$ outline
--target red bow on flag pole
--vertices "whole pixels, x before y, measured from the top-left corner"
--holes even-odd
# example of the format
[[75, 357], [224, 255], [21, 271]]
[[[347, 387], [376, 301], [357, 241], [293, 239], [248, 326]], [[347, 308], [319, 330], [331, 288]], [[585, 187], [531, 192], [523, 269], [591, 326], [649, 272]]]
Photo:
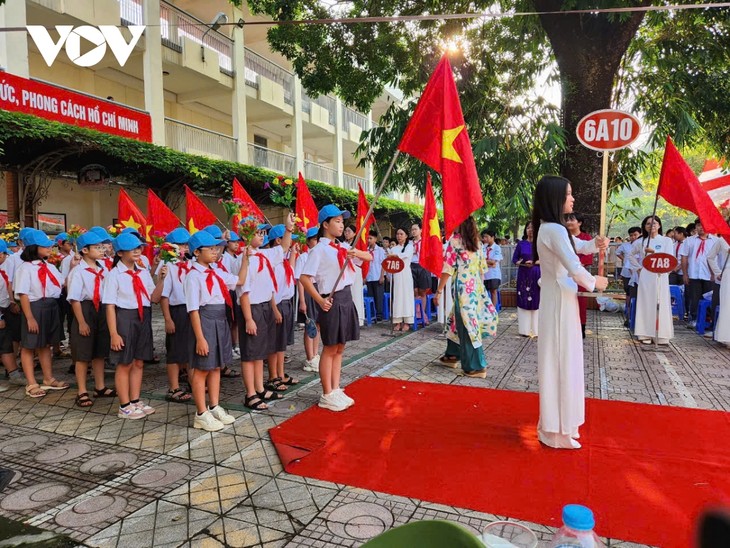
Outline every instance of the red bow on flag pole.
[[457, 90], [448, 58], [444, 56], [437, 66], [421, 96], [412, 117], [398, 146], [399, 150], [407, 153], [423, 162], [442, 175], [442, 195], [446, 235], [450, 235], [471, 213], [482, 207], [484, 202], [473, 156], [470, 140], [468, 136]]
[[[375, 221], [374, 215], [370, 215], [365, 222], [369, 207], [366, 196], [360, 183], [358, 183], [359, 191], [357, 211], [357, 220], [356, 231], [359, 236], [355, 242], [354, 247], [359, 250], [368, 251], [368, 244], [367, 240], [369, 231], [372, 225]], [[367, 276], [369, 269], [370, 261], [363, 261], [362, 266], [362, 271], [363, 279]]]
[[186, 222], [188, 230], [191, 235], [207, 226], [218, 223], [218, 221], [216, 217], [198, 196], [197, 197], [187, 185], [184, 185], [186, 197]]
[[312, 197], [305, 180], [301, 172], [299, 172], [296, 194], [295, 214], [301, 221], [301, 225], [305, 231], [318, 225], [318, 210]]
[[422, 226], [422, 240], [421, 249], [419, 258], [421, 266], [439, 278], [442, 272], [444, 255], [440, 228], [436, 203], [433, 191], [430, 172], [427, 176], [425, 199], [424, 212]]

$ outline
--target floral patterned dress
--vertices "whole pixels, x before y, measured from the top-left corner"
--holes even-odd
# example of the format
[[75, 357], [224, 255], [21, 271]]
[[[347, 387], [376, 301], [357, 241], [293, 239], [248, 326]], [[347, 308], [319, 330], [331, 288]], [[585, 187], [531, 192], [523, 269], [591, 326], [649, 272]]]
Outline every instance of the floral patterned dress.
[[482, 339], [487, 336], [495, 336], [499, 317], [482, 282], [484, 273], [487, 271], [486, 256], [482, 245], [475, 253], [466, 250], [460, 237], [456, 235], [449, 240], [445, 253], [443, 272], [452, 276], [453, 307], [447, 320], [447, 336], [449, 347], [446, 354], [458, 344], [461, 364], [465, 372], [478, 371], [486, 368], [486, 361], [482, 348]]

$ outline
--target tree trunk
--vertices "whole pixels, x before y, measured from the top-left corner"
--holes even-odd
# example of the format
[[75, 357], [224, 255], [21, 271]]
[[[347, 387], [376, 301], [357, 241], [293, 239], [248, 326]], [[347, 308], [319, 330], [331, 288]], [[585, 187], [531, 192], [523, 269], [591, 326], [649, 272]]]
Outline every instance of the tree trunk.
[[[576, 136], [576, 128], [579, 121], [592, 111], [611, 108], [612, 91], [621, 61], [644, 16], [644, 11], [618, 16], [612, 13], [613, 21], [605, 14], [540, 15], [541, 24], [550, 40], [560, 70], [561, 90], [562, 126], [566, 132], [567, 149], [561, 163], [561, 174], [570, 180], [575, 198], [575, 210], [584, 214], [588, 231], [598, 231], [600, 221], [602, 160], [600, 154], [581, 145]], [[561, 9], [563, 0], [533, 0], [537, 11], [555, 11]], [[638, 5], [648, 5], [650, 0], [641, 0]]]

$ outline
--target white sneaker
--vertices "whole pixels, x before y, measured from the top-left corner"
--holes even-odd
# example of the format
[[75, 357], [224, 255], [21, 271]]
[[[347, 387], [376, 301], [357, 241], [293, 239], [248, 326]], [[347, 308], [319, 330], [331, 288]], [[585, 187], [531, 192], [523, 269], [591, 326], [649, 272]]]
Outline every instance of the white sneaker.
[[351, 398], [345, 393], [343, 389], [339, 388], [333, 391], [333, 393], [337, 395], [337, 396], [348, 408], [353, 405], [354, 405], [355, 401], [355, 400]]
[[143, 412], [145, 416], [148, 415], [154, 414], [156, 411], [156, 409], [146, 404], [141, 400], [134, 404], [137, 408], [138, 409]]
[[348, 406], [345, 402], [338, 397], [338, 394], [333, 391], [329, 395], [322, 394], [319, 401], [318, 406], [322, 408], [337, 412], [346, 410]]
[[146, 416], [144, 412], [135, 405], [130, 404], [123, 408], [121, 407], [119, 408], [117, 416], [120, 418], [133, 420], [145, 418]]
[[284, 361], [285, 364], [291, 363], [292, 359], [290, 354], [285, 354]]
[[9, 390], [10, 387], [9, 386], [4, 384], [0, 384], [0, 392], [4, 392], [8, 390]]
[[305, 359], [303, 369], [303, 371], [308, 372], [317, 372], [318, 368], [314, 365], [314, 359], [310, 360]]
[[240, 361], [240, 350], [238, 347], [234, 347], [232, 351], [232, 355], [234, 360]]
[[219, 405], [212, 409], [208, 408], [208, 410], [213, 417], [225, 425], [229, 425], [235, 422], [235, 418], [231, 415], [226, 412], [226, 410]]
[[704, 335], [702, 335], [706, 338], [708, 338], [712, 339], [714, 335], [714, 332], [712, 331], [705, 331]]
[[195, 414], [194, 422], [193, 427], [197, 429], [203, 429], [210, 432], [218, 431], [224, 429], [224, 424], [213, 416], [212, 412], [207, 410], [201, 415]]
[[320, 360], [320, 355], [318, 354], [314, 356], [312, 360], [313, 367], [315, 367], [318, 372], [319, 368]]

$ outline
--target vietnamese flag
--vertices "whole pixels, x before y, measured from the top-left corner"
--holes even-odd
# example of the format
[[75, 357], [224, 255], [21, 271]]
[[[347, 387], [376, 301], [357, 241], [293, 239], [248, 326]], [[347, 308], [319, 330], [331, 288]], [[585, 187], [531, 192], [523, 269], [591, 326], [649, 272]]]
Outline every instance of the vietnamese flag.
[[296, 195], [295, 214], [301, 220], [301, 224], [305, 231], [318, 225], [318, 210], [312, 197], [305, 180], [301, 172], [299, 171]]
[[120, 189], [118, 200], [118, 219], [120, 224], [126, 228], [132, 228], [139, 232], [141, 236], [147, 236], [147, 230], [146, 226], [147, 222], [145, 216], [124, 189]]
[[424, 213], [422, 225], [422, 235], [420, 256], [420, 264], [427, 270], [436, 276], [440, 278], [443, 267], [443, 247], [437, 209], [431, 181], [431, 174], [428, 173], [427, 178], [425, 198]]
[[[359, 192], [357, 210], [357, 217], [356, 232], [360, 233], [360, 237], [355, 243], [355, 249], [366, 251], [368, 250], [368, 243], [367, 241], [370, 228], [375, 221], [374, 215], [369, 216], [366, 224], [365, 219], [369, 210], [369, 205], [362, 187], [358, 182]], [[369, 269], [369, 261], [363, 261], [362, 266], [362, 271], [363, 279], [367, 276]], [[363, 225], [364, 222], [365, 229], [360, 230]]]
[[182, 224], [177, 217], [163, 201], [157, 196], [153, 190], [148, 189], [147, 204], [147, 223], [150, 234], [156, 231], [166, 235]]
[[186, 222], [188, 230], [191, 235], [207, 226], [217, 223], [217, 218], [203, 202], [192, 191], [187, 185], [184, 185], [186, 197]]
[[680, 154], [668, 135], [657, 191], [657, 195], [663, 197], [666, 201], [675, 206], [695, 213], [699, 217], [705, 232], [713, 234], [730, 234], [730, 228], [706, 191], [701, 186], [698, 178]]
[[[232, 198], [241, 200], [244, 204], [242, 207], [242, 212], [244, 216], [252, 215], [258, 218], [262, 223], [266, 218], [263, 212], [253, 200], [237, 179], [234, 177], [232, 185]], [[240, 215], [235, 215], [232, 220], [232, 225], [231, 229], [238, 232], [238, 225], [242, 219]]]
[[471, 144], [467, 133], [456, 86], [448, 58], [444, 55], [427, 84], [397, 149], [418, 159], [440, 174], [442, 179], [442, 195], [446, 235], [450, 235], [473, 212], [483, 206], [483, 198], [474, 160]]

